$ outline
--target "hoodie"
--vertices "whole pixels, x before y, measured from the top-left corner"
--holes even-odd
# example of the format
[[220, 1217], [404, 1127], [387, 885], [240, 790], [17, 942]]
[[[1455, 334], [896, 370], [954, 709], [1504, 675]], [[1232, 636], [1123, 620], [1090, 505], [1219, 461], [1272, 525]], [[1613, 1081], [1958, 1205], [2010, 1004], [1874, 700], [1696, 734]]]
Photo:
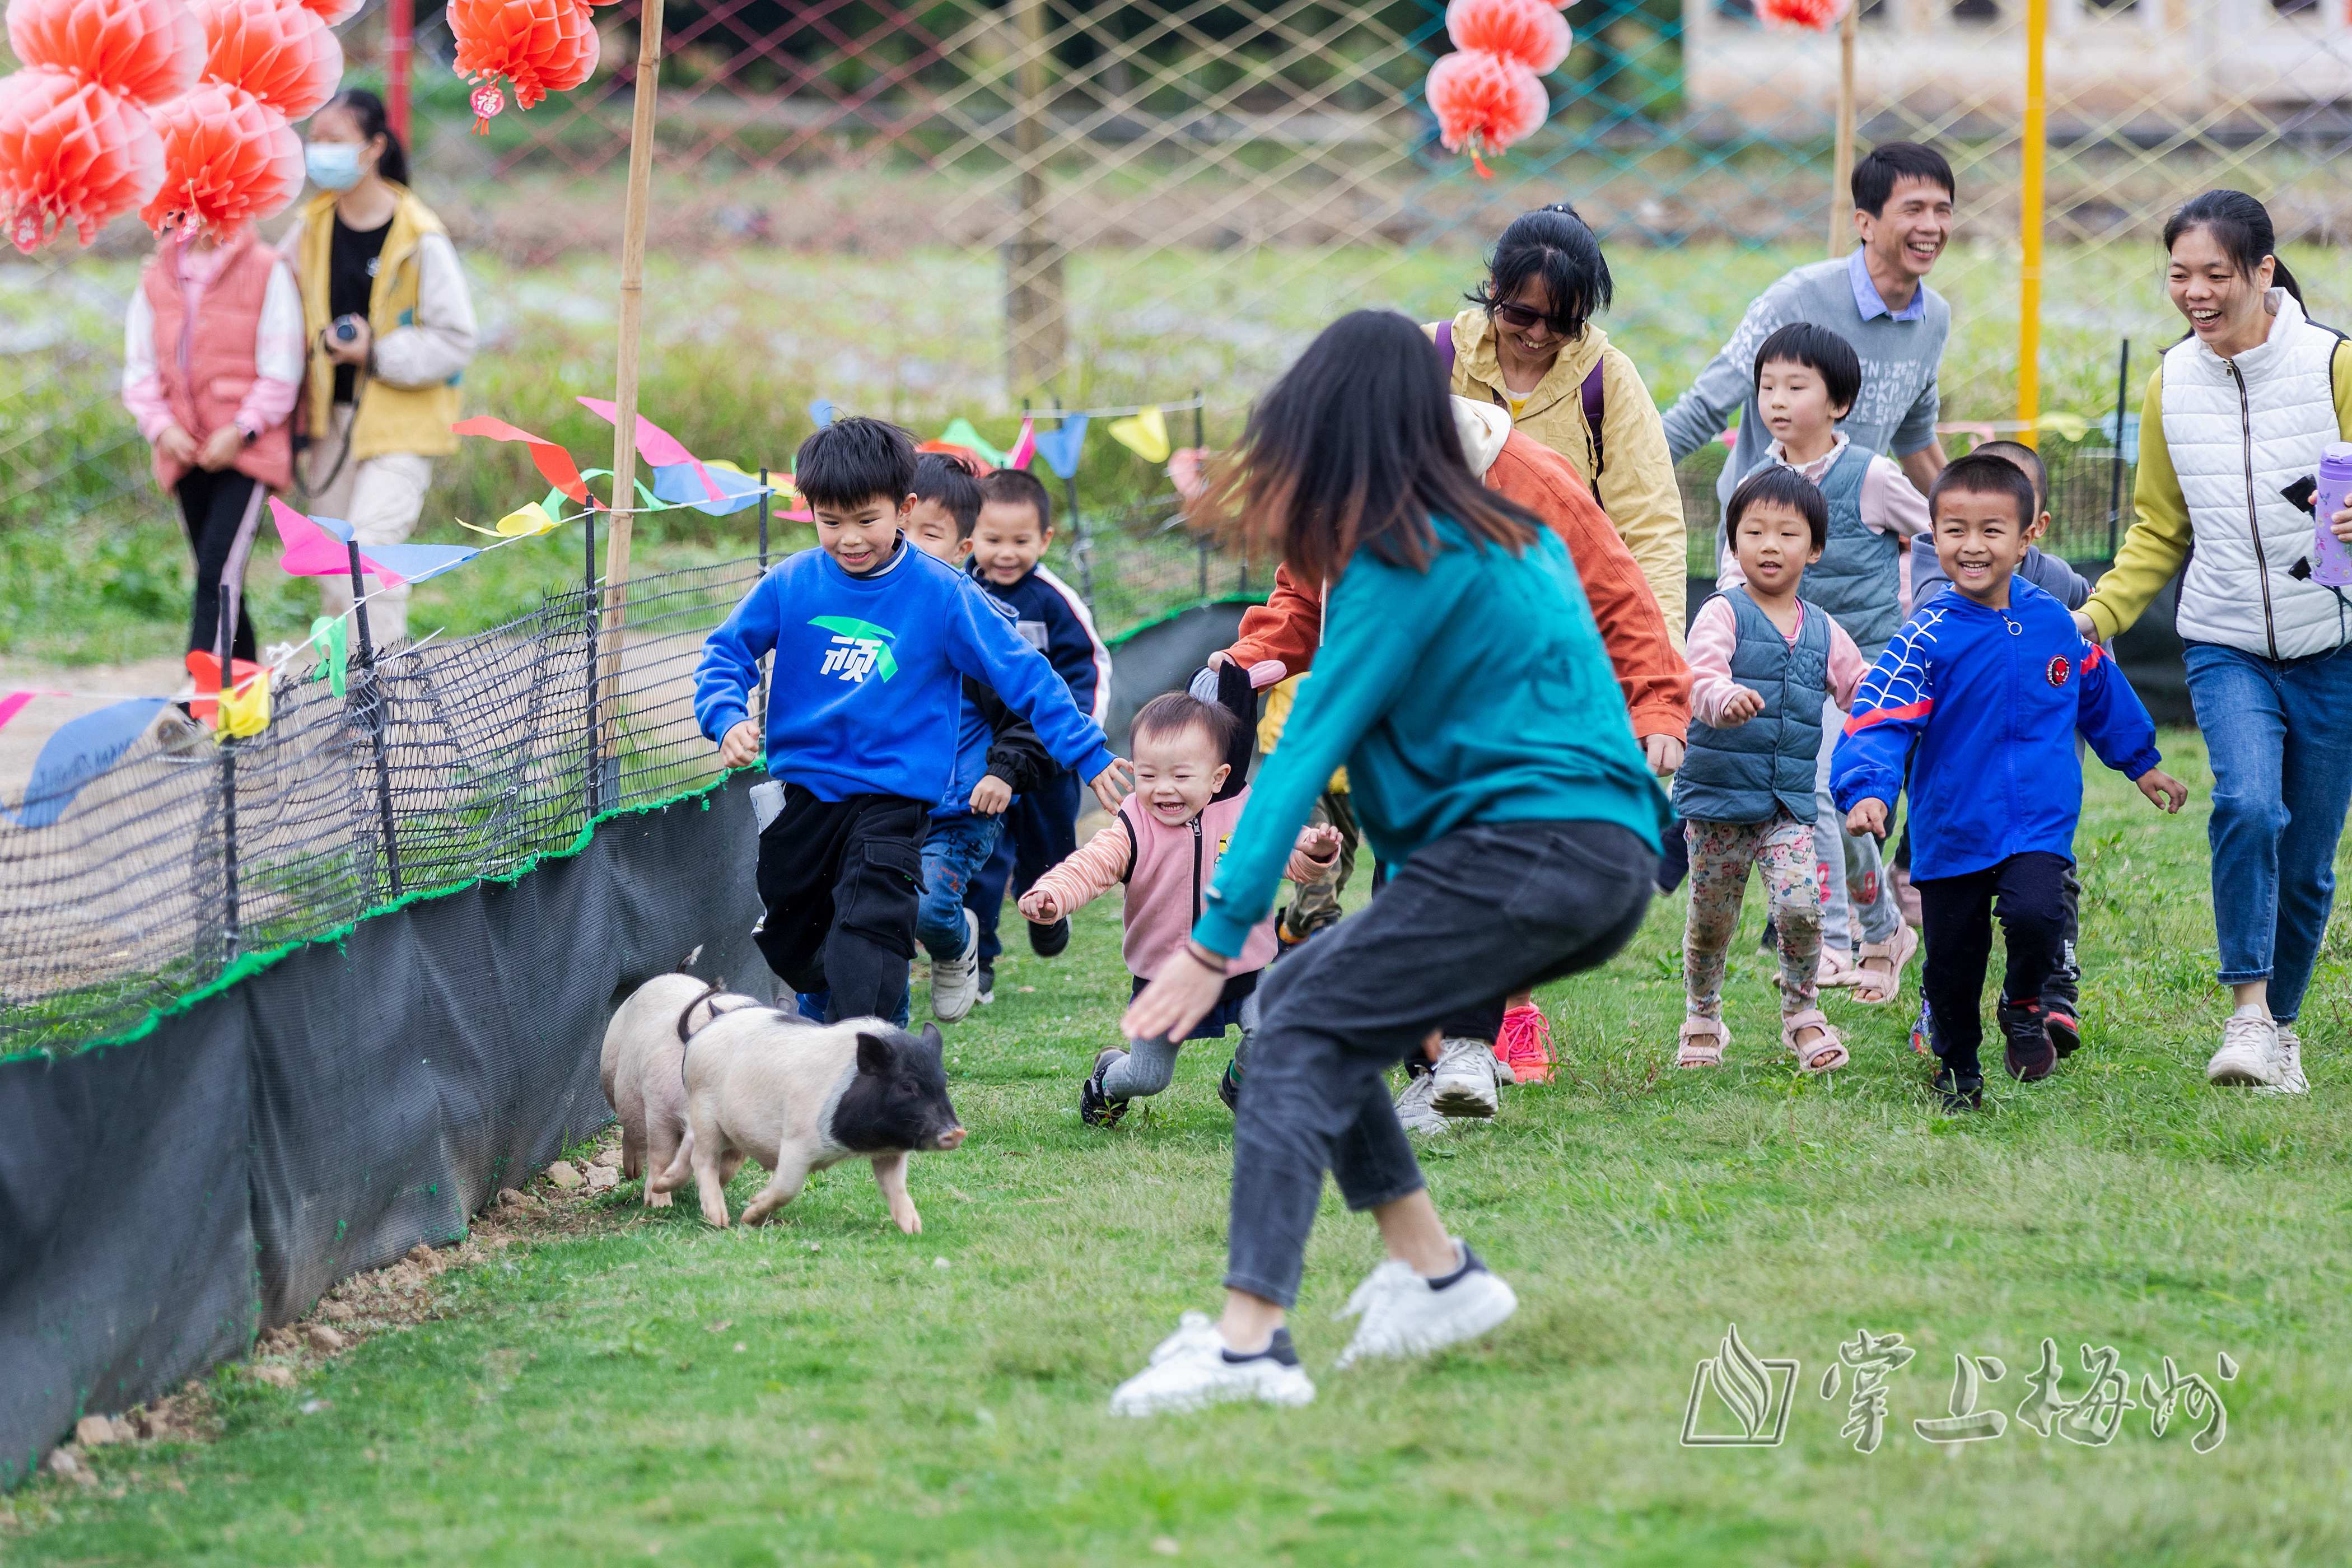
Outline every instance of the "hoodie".
[[[1550, 448], [1514, 429], [1506, 409], [1457, 396], [1452, 404], [1467, 465], [1487, 488], [1537, 514], [1565, 543], [1601, 633], [1637, 738], [1659, 733], [1684, 740], [1690, 717], [1690, 673], [1642, 569], [1570, 463]], [[1266, 605], [1247, 609], [1230, 653], [1262, 688], [1310, 669], [1322, 637], [1323, 593], [1299, 584], [1283, 565]]]

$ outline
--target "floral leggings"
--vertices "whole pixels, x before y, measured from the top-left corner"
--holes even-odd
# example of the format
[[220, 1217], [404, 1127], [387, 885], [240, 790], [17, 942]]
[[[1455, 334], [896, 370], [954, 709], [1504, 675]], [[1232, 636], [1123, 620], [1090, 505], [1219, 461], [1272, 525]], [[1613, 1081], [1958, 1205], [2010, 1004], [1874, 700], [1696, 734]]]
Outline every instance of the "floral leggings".
[[1797, 822], [1784, 811], [1761, 823], [1685, 822], [1690, 858], [1689, 901], [1685, 943], [1687, 1004], [1690, 1016], [1719, 1020], [1727, 949], [1738, 929], [1745, 888], [1751, 865], [1761, 871], [1779, 942], [1783, 1017], [1790, 1016], [1817, 1005], [1816, 976], [1821, 943], [1821, 894], [1812, 824]]

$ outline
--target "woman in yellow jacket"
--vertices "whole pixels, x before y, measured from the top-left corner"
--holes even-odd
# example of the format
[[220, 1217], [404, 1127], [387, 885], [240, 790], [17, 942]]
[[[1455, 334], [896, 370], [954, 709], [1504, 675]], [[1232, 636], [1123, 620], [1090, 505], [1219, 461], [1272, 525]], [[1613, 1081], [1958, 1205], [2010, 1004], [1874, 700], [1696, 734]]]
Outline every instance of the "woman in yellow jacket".
[[[339, 95], [311, 120], [305, 163], [318, 191], [279, 251], [293, 262], [311, 353], [300, 412], [309, 440], [297, 469], [311, 513], [347, 521], [363, 544], [405, 542], [416, 525], [431, 478], [431, 459], [456, 450], [451, 426], [459, 416], [459, 378], [476, 346], [477, 327], [463, 272], [442, 222], [407, 188], [406, 157], [375, 94], [354, 89]], [[368, 578], [368, 616], [373, 640], [381, 647], [405, 638], [408, 588]], [[320, 578], [327, 613], [349, 614], [352, 598], [348, 578]]]
[[1653, 588], [1675, 649], [1681, 649], [1685, 625], [1687, 550], [1680, 495], [1660, 415], [1635, 365], [1591, 320], [1611, 303], [1612, 282], [1597, 238], [1567, 203], [1524, 214], [1505, 230], [1489, 262], [1489, 275], [1457, 317], [1429, 328], [1450, 368], [1454, 394], [1494, 403], [1509, 410], [1515, 428], [1566, 457], [1584, 478]]

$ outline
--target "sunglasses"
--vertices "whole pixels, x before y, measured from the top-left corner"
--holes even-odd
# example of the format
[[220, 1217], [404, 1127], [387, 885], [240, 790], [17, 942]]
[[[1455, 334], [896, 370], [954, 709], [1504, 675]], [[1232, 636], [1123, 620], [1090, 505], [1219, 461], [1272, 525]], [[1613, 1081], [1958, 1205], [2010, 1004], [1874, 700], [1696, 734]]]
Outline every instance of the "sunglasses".
[[1552, 331], [1563, 337], [1574, 337], [1579, 329], [1560, 316], [1549, 317], [1526, 306], [1512, 302], [1496, 302], [1488, 307], [1489, 315], [1513, 330], [1528, 331], [1540, 324], [1548, 325]]

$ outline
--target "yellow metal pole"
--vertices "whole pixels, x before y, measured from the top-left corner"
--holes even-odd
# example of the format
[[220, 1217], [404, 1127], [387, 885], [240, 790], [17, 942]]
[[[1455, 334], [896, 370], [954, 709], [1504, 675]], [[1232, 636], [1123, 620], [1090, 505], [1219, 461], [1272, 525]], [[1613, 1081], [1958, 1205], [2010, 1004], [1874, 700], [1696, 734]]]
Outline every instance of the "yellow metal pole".
[[1854, 244], [1851, 187], [1856, 132], [1855, 56], [1860, 0], [1852, 0], [1840, 22], [1840, 84], [1836, 107], [1832, 186], [1829, 221], [1828, 255], [1831, 259], [1843, 258]]
[[2038, 446], [2039, 391], [2038, 355], [2040, 342], [2045, 206], [2046, 113], [2045, 45], [2049, 0], [2027, 0], [2025, 100], [2021, 141], [2021, 316], [2018, 356], [2020, 440], [2030, 447]]

